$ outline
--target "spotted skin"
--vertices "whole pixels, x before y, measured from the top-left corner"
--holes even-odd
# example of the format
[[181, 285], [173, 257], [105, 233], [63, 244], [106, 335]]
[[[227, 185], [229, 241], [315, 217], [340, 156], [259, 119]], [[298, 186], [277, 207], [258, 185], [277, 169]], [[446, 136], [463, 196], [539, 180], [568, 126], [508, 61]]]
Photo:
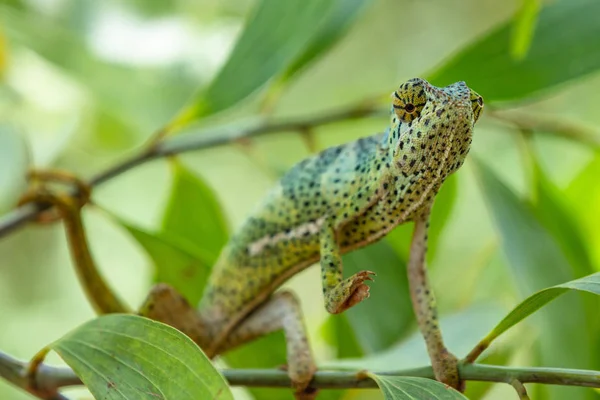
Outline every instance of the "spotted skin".
[[[200, 304], [197, 319], [190, 334], [211, 357], [227, 349], [275, 329], [282, 329], [295, 346], [307, 347], [303, 325], [286, 317], [287, 322], [280, 322], [282, 306], [277, 306], [281, 301], [273, 292], [290, 277], [320, 260], [325, 306], [330, 313], [339, 313], [369, 297], [369, 287], [364, 283], [372, 278], [373, 272], [366, 270], [343, 279], [341, 255], [380, 239], [398, 224], [415, 221], [415, 228], [408, 271], [412, 298], [419, 325], [425, 337], [437, 379], [458, 387], [457, 363], [445, 349], [437, 323], [435, 300], [427, 282], [425, 267], [426, 227], [433, 200], [444, 180], [461, 166], [469, 150], [474, 126], [483, 108], [482, 98], [462, 81], [440, 89], [421, 79], [412, 79], [403, 84], [393, 93], [389, 127], [385, 132], [330, 148], [297, 164], [278, 183], [230, 240], [215, 266]], [[299, 391], [308, 384], [306, 376], [295, 376], [294, 370], [315, 371], [309, 349], [299, 351], [287, 350], [291, 377]], [[168, 319], [173, 326], [178, 325], [163, 312], [150, 312], [155, 319]], [[301, 318], [295, 306], [286, 305], [282, 309], [295, 310], [289, 314]], [[269, 321], [261, 330], [249, 321]], [[155, 304], [151, 294], [146, 304]]]

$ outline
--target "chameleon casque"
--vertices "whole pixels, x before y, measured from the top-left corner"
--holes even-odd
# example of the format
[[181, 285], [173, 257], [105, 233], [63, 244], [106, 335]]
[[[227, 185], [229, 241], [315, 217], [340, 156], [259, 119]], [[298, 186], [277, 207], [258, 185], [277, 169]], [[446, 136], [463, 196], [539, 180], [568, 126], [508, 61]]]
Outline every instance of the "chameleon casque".
[[435, 298], [428, 285], [425, 264], [428, 218], [435, 196], [446, 177], [461, 166], [469, 150], [474, 126], [483, 108], [483, 99], [462, 81], [439, 89], [422, 79], [412, 79], [401, 85], [392, 95], [390, 126], [385, 132], [327, 149], [297, 164], [286, 173], [230, 240], [217, 261], [198, 309], [189, 306], [168, 286], [160, 285], [153, 289], [140, 313], [172, 325], [189, 335], [211, 357], [272, 331], [283, 329], [287, 343], [288, 371], [298, 398], [313, 398], [304, 391], [313, 376], [315, 369], [298, 302], [289, 291], [275, 291], [285, 280], [320, 260], [325, 308], [331, 313], [340, 313], [369, 297], [369, 287], [365, 284], [374, 272], [362, 271], [347, 278], [343, 277], [341, 255], [380, 239], [397, 225], [413, 220], [415, 225], [408, 268], [411, 296], [419, 327], [424, 335], [437, 379], [455, 387], [459, 386], [457, 359], [446, 350], [437, 321]]
[[[440, 89], [421, 79], [412, 79], [401, 85], [392, 95], [390, 125], [385, 132], [328, 149], [299, 163], [286, 173], [225, 246], [214, 268], [198, 308], [192, 307], [172, 288], [164, 283], [154, 286], [138, 313], [171, 325], [191, 337], [210, 358], [263, 335], [283, 329], [287, 344], [288, 371], [297, 399], [310, 399], [317, 395], [308, 386], [316, 370], [298, 302], [291, 292], [275, 290], [294, 274], [320, 261], [325, 307], [331, 313], [340, 313], [369, 297], [369, 288], [364, 282], [371, 280], [373, 272], [365, 270], [347, 278], [343, 277], [341, 255], [380, 239], [399, 224], [414, 221], [414, 229], [408, 265], [410, 291], [417, 322], [425, 339], [436, 379], [460, 389], [457, 360], [445, 347], [438, 324], [435, 299], [428, 283], [425, 262], [429, 214], [436, 194], [447, 177], [462, 165], [469, 150], [474, 126], [483, 108], [483, 99], [462, 81]], [[55, 205], [64, 219], [76, 267], [89, 298], [99, 313], [127, 312], [101, 278], [90, 254], [80, 213], [84, 201], [42, 190], [28, 194], [23, 200]], [[51, 178], [65, 180], [65, 176], [50, 174]]]

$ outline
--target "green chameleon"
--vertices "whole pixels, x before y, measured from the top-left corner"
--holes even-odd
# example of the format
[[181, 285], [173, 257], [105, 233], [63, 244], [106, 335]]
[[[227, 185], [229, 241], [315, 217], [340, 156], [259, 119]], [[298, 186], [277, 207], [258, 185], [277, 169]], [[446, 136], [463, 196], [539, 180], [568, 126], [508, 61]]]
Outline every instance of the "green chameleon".
[[428, 284], [425, 267], [428, 220], [435, 195], [446, 178], [461, 166], [470, 148], [474, 126], [483, 108], [483, 98], [461, 81], [440, 89], [421, 79], [412, 79], [403, 84], [393, 93], [390, 126], [385, 132], [328, 149], [299, 163], [283, 176], [266, 198], [228, 242], [214, 268], [198, 310], [191, 307], [169, 286], [162, 284], [153, 289], [141, 310], [141, 314], [172, 325], [187, 334], [211, 357], [271, 332], [283, 329], [287, 344], [288, 372], [298, 399], [307, 399], [315, 396], [306, 389], [316, 369], [314, 364], [298, 302], [289, 291], [275, 291], [286, 280], [316, 262], [320, 262], [325, 306], [329, 313], [340, 313], [370, 296], [367, 284], [374, 272], [362, 271], [344, 279], [341, 255], [379, 240], [398, 225], [410, 221], [415, 223], [408, 268], [411, 296], [419, 327], [424, 335], [436, 378], [454, 387], [459, 387], [457, 359], [445, 349], [437, 319], [435, 298]]
[[[317, 394], [308, 386], [316, 370], [298, 302], [291, 292], [275, 290], [285, 281], [303, 269], [319, 261], [321, 265], [325, 308], [331, 313], [340, 313], [369, 297], [369, 288], [364, 282], [371, 280], [372, 271], [363, 271], [343, 279], [341, 255], [380, 239], [398, 225], [410, 221], [415, 223], [408, 265], [411, 298], [419, 327], [425, 339], [436, 379], [456, 388], [461, 386], [456, 359], [445, 347], [438, 324], [435, 298], [428, 284], [425, 263], [429, 214], [436, 194], [446, 178], [461, 166], [470, 148], [474, 126], [483, 108], [483, 99], [462, 81], [440, 89], [421, 79], [412, 79], [399, 87], [392, 95], [390, 126], [385, 132], [328, 149], [297, 164], [280, 181], [224, 248], [214, 268], [198, 309], [193, 308], [172, 288], [164, 284], [154, 286], [138, 314], [172, 325], [192, 338], [210, 358], [263, 335], [282, 329], [287, 341], [288, 373], [298, 399], [312, 399]], [[73, 259], [83, 286], [98, 313], [125, 312], [129, 311], [106, 284], [97, 269], [89, 250], [80, 210], [90, 194], [86, 184], [67, 174], [43, 171], [32, 175], [43, 184], [26, 194], [22, 201], [56, 206], [65, 222]], [[80, 197], [55, 193], [42, 183], [52, 181], [77, 183]], [[43, 214], [50, 221], [57, 216]]]

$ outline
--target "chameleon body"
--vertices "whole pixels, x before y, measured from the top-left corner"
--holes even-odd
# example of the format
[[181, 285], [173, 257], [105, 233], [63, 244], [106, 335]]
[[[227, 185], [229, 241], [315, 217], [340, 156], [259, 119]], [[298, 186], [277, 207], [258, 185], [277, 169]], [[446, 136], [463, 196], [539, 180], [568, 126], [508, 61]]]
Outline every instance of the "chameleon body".
[[437, 379], [458, 386], [456, 359], [445, 350], [437, 324], [435, 301], [427, 283], [425, 268], [426, 236], [429, 212], [435, 196], [445, 179], [462, 165], [470, 147], [474, 125], [483, 107], [483, 99], [462, 81], [440, 89], [421, 79], [412, 79], [400, 86], [392, 95], [390, 126], [385, 132], [328, 149], [297, 164], [283, 177], [227, 244], [214, 268], [198, 311], [179, 300], [175, 292], [165, 285], [158, 286], [150, 295], [140, 313], [175, 326], [193, 338], [210, 357], [277, 329], [284, 329], [288, 345], [288, 372], [301, 399], [315, 370], [297, 301], [289, 292], [275, 292], [280, 285], [296, 273], [317, 262], [321, 264], [325, 308], [332, 313], [342, 312], [368, 297], [370, 288], [364, 282], [371, 279], [372, 271], [363, 271], [347, 278], [343, 278], [341, 255], [380, 239], [399, 224], [414, 220], [415, 228], [409, 263], [411, 294], [419, 326], [425, 336]]

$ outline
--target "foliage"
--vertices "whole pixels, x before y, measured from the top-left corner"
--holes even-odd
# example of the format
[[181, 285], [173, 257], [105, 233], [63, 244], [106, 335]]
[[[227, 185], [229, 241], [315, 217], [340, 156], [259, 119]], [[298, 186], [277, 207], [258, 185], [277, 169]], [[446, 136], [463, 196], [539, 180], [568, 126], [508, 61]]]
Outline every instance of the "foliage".
[[[511, 328], [516, 331], [485, 352], [486, 359], [598, 370], [600, 325], [597, 321], [600, 224], [597, 149], [577, 130], [580, 125], [597, 123], [598, 79], [593, 75], [600, 67], [600, 3], [593, 0], [522, 1], [518, 9], [470, 0], [455, 8], [445, 3], [350, 0], [272, 0], [209, 2], [170, 2], [158, 7], [146, 2], [83, 2], [68, 0], [51, 10], [19, 0], [0, 4], [0, 210], [0, 231], [20, 217], [11, 211], [22, 192], [28, 164], [59, 166], [84, 177], [118, 164], [123, 153], [162, 147], [168, 159], [137, 166], [124, 176], [121, 170], [95, 183], [113, 182], [93, 194], [95, 206], [84, 214], [94, 254], [109, 282], [130, 301], [140, 304], [152, 281], [168, 282], [194, 304], [199, 300], [211, 269], [230, 232], [254, 206], [279, 172], [313, 151], [385, 128], [385, 118], [358, 118], [355, 111], [387, 108], [378, 98], [416, 71], [440, 86], [464, 79], [494, 108], [484, 111], [467, 165], [444, 185], [434, 204], [428, 259], [449, 347], [476, 358], [492, 341]], [[232, 396], [221, 375], [194, 344], [172, 328], [137, 317], [120, 315], [93, 319], [74, 285], [53, 229], [33, 227], [0, 240], [0, 301], [7, 305], [0, 349], [27, 354], [60, 336], [51, 346], [99, 399], [111, 388], [158, 391], [166, 398], [201, 398], [206, 393], [228, 399]], [[378, 273], [370, 299], [340, 316], [323, 316], [318, 275], [309, 270], [289, 282], [303, 301], [312, 342], [322, 366], [383, 370], [418, 367], [426, 355], [415, 328], [405, 274], [410, 226], [401, 226], [379, 243], [343, 256], [347, 274], [370, 268]], [[285, 342], [278, 332], [227, 354], [221, 361], [234, 368], [272, 368], [285, 363]], [[388, 399], [465, 397], [429, 379], [370, 374]], [[263, 121], [316, 114], [335, 108], [349, 111], [335, 123], [294, 126], [260, 133]], [[543, 386], [533, 390], [537, 399], [593, 399], [599, 395], [590, 389]], [[208, 136], [214, 130], [228, 145], [181, 155], [174, 152]], [[322, 398], [381, 398], [381, 393], [321, 390]], [[254, 398], [278, 399], [292, 396], [288, 389], [249, 389]], [[484, 385], [468, 392], [474, 398], [507, 398]], [[559, 120], [579, 118], [582, 124], [565, 124], [553, 131], [547, 115]], [[228, 138], [240, 129], [256, 130], [262, 137]], [[10, 388], [0, 385], [0, 397], [27, 398]], [[123, 38], [129, 54], [105, 31], [107, 25]], [[503, 320], [498, 310], [515, 306]], [[123, 392], [121, 398], [145, 398]], [[461, 35], [452, 35], [457, 20]], [[482, 342], [475, 343], [496, 324]], [[525, 124], [518, 115], [531, 116]]]

